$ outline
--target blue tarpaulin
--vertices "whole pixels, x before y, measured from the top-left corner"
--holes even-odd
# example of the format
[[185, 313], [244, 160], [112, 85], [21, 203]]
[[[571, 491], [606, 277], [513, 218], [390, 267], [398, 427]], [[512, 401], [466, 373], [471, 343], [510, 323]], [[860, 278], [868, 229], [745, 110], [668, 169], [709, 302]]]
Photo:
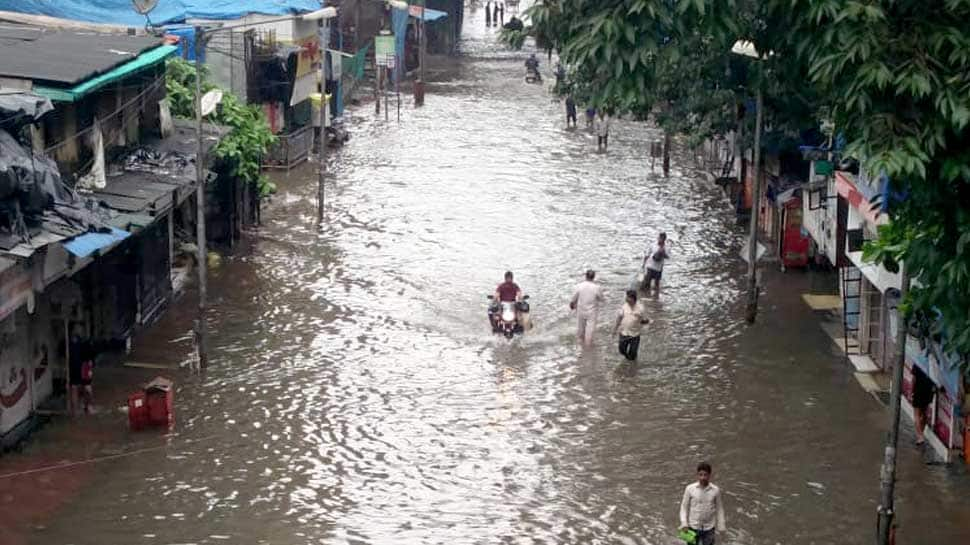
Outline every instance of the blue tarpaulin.
[[80, 235], [69, 241], [63, 244], [64, 248], [72, 254], [78, 257], [87, 257], [126, 239], [131, 235], [129, 232], [116, 228], [112, 227], [110, 232], [92, 232]]
[[395, 50], [396, 60], [393, 73], [395, 82], [399, 82], [401, 74], [404, 74], [404, 58], [405, 38], [407, 29], [408, 17], [408, 13], [403, 10], [395, 9], [391, 9], [392, 19], [392, 30], [394, 34], [395, 42]]
[[[321, 0], [159, 0], [157, 6], [148, 16], [153, 25], [164, 25], [184, 22], [189, 19], [233, 20], [250, 14], [283, 15], [313, 11], [321, 8]], [[145, 17], [134, 10], [131, 0], [0, 0], [0, 10], [97, 23], [142, 27], [147, 23]]]

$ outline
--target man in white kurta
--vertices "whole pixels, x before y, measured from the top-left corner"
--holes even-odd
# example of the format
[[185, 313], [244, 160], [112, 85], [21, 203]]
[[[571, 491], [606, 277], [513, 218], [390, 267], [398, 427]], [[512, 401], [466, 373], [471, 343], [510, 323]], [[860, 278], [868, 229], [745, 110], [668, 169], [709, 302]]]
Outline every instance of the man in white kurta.
[[587, 270], [584, 281], [577, 286], [569, 307], [577, 311], [577, 337], [587, 346], [591, 345], [595, 330], [596, 320], [600, 304], [605, 300], [601, 286], [594, 282], [595, 278], [595, 271]]

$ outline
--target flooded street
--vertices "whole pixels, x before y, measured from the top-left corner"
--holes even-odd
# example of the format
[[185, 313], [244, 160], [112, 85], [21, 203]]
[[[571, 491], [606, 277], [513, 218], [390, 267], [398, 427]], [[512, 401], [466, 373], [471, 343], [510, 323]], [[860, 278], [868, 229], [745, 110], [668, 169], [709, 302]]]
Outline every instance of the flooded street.
[[[698, 461], [709, 460], [726, 497], [728, 532], [718, 543], [785, 545], [870, 543], [874, 531], [884, 409], [858, 385], [800, 296], [826, 283], [810, 273], [765, 273], [768, 284], [757, 326], [743, 325], [743, 262], [737, 257], [743, 234], [717, 188], [676, 161], [670, 179], [650, 170], [649, 143], [660, 135], [642, 123], [617, 122], [606, 154], [595, 154], [595, 139], [583, 130], [566, 131], [562, 107], [543, 87], [523, 83], [523, 54], [502, 51], [477, 14], [468, 14], [460, 61], [430, 78], [426, 107], [415, 110], [403, 95], [402, 120], [386, 122], [366, 103], [353, 111], [352, 141], [332, 155], [327, 228], [315, 227], [316, 178], [313, 164], [282, 178], [249, 249], [224, 260], [212, 280], [212, 367], [200, 378], [180, 377], [176, 434], [168, 439], [169, 447], [90, 466], [92, 482], [45, 523], [30, 529], [30, 544], [318, 544], [675, 543], [678, 503]], [[899, 490], [900, 543], [965, 543], [970, 532], [966, 479], [941, 466], [926, 466], [903, 435]], [[622, 364], [610, 332], [614, 315], [649, 243], [661, 229], [669, 233], [671, 256], [660, 297], [645, 301], [651, 314], [636, 366]], [[531, 300], [536, 330], [510, 343], [488, 333], [485, 299], [509, 268]], [[593, 350], [579, 349], [567, 303], [586, 268], [595, 268], [608, 294]], [[178, 361], [191, 349], [181, 341], [171, 356]], [[143, 434], [134, 448], [159, 444]], [[193, 312], [188, 296], [177, 312]], [[187, 320], [170, 337], [184, 337]]]

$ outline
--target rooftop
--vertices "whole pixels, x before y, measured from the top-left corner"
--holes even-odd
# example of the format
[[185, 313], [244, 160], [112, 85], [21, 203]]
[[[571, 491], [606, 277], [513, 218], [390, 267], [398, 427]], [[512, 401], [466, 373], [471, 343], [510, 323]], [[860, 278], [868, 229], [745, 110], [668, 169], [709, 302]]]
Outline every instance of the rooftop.
[[163, 39], [158, 37], [59, 31], [52, 31], [17, 25], [0, 26], [0, 76], [9, 78], [26, 79], [61, 86], [71, 86], [105, 73], [122, 64], [135, 59], [144, 52], [162, 45]]

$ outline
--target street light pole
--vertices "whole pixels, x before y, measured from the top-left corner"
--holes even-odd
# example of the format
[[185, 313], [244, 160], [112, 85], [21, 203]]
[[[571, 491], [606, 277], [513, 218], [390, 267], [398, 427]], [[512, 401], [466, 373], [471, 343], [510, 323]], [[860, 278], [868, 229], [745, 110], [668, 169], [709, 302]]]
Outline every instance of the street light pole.
[[197, 208], [197, 242], [198, 278], [199, 282], [198, 293], [198, 314], [196, 322], [196, 343], [197, 355], [200, 369], [205, 369], [208, 365], [206, 316], [207, 308], [207, 243], [205, 217], [205, 163], [203, 143], [203, 120], [201, 99], [202, 61], [202, 55], [204, 39], [204, 28], [196, 25], [195, 30], [195, 98], [197, 149], [196, 162], [197, 186], [196, 190]]
[[327, 19], [319, 19], [318, 24], [318, 38], [321, 55], [319, 72], [321, 97], [319, 117], [320, 131], [318, 175], [318, 223], [322, 225], [324, 221], [326, 164], [327, 156], [327, 139], [325, 122], [328, 103], [326, 96], [326, 47], [329, 41], [329, 24]]
[[763, 122], [763, 97], [762, 84], [759, 79], [756, 101], [756, 123], [754, 141], [754, 185], [752, 199], [748, 254], [748, 296], [746, 312], [746, 319], [748, 323], [754, 323], [758, 310], [758, 301], [757, 262], [758, 230], [762, 187], [761, 150], [761, 141]]
[[[881, 486], [880, 503], [878, 510], [878, 524], [877, 545], [887, 545], [893, 544], [894, 495], [896, 464], [901, 406], [901, 389], [905, 359], [905, 348], [908, 332], [901, 308], [897, 306], [896, 358], [890, 393], [890, 425], [880, 475]], [[900, 265], [901, 282], [899, 304], [905, 302], [909, 289], [909, 275], [904, 261]]]
[[426, 0], [420, 0], [419, 41], [419, 67], [418, 80], [415, 82], [414, 93], [415, 106], [423, 106], [424, 102], [424, 73], [426, 54], [426, 25], [425, 18]]

